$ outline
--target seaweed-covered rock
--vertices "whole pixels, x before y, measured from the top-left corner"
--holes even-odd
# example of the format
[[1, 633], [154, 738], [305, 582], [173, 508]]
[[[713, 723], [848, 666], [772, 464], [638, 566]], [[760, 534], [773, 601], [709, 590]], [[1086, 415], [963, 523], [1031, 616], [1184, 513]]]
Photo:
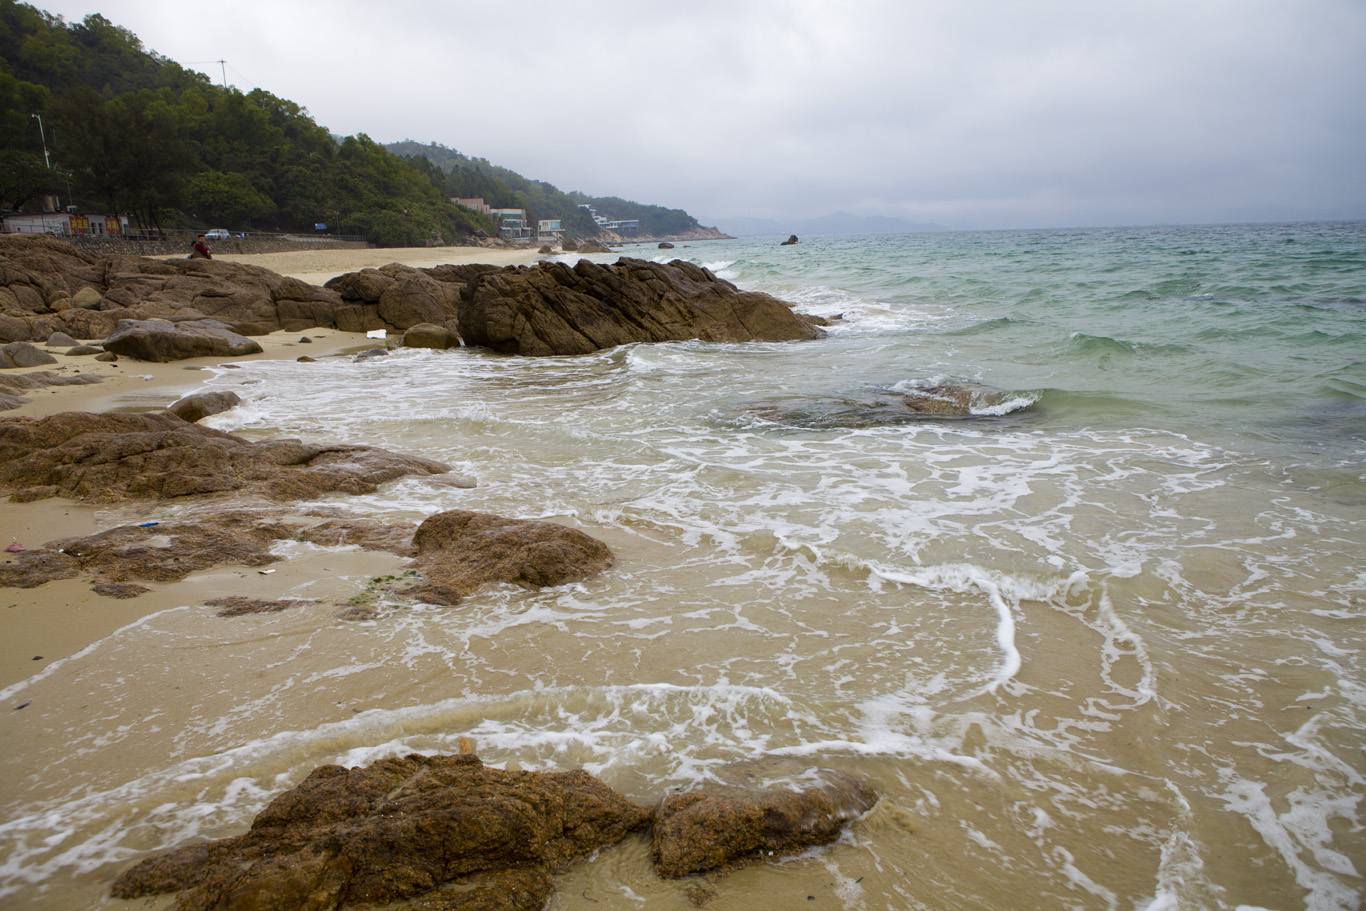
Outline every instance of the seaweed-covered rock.
[[[246, 835], [190, 846], [145, 860], [124, 873], [113, 885], [112, 894], [123, 900], [179, 891], [175, 911], [305, 911], [419, 899], [418, 906], [449, 911], [504, 908], [510, 911], [540, 911], [553, 889], [552, 874], [616, 842], [647, 823], [650, 811], [627, 800], [585, 772], [515, 772], [489, 768], [471, 754], [448, 756], [390, 758], [364, 768], [318, 767], [295, 789], [278, 796], [258, 815]], [[443, 891], [442, 886], [458, 880], [462, 889]]]

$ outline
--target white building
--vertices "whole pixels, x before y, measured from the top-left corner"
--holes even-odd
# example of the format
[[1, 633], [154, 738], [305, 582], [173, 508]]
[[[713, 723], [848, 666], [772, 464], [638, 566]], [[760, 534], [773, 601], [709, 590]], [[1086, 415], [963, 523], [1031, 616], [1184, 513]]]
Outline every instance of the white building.
[[58, 236], [122, 236], [128, 234], [128, 217], [119, 215], [86, 214], [49, 212], [40, 214], [21, 214], [5, 215], [2, 220], [4, 233], [47, 234]]

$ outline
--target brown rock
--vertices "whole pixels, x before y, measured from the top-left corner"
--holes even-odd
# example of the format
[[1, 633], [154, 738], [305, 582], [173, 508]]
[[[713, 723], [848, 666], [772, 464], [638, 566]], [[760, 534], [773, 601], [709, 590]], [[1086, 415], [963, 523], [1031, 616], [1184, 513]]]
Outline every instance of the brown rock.
[[176, 322], [161, 320], [124, 320], [103, 343], [103, 347], [114, 354], [151, 362], [165, 362], [196, 357], [224, 357], [258, 353], [263, 350], [258, 343], [235, 332], [227, 324], [214, 320], [201, 319]]
[[128, 599], [138, 596], [152, 590], [146, 586], [135, 583], [100, 583], [92, 586], [91, 590], [100, 595], [117, 599]]
[[421, 323], [407, 329], [403, 337], [403, 346], [408, 347], [414, 347], [438, 349], [446, 349], [459, 347], [461, 341], [459, 336], [447, 328], [429, 323]]
[[861, 781], [831, 770], [819, 770], [821, 783], [801, 790], [776, 787], [758, 789], [717, 786], [709, 791], [665, 796], [655, 811], [652, 851], [656, 872], [665, 879], [732, 869], [738, 866], [799, 853], [806, 848], [836, 840], [844, 823], [869, 810], [877, 800], [876, 794]]
[[[417, 908], [540, 911], [553, 891], [552, 873], [617, 842], [647, 822], [650, 814], [584, 772], [510, 772], [486, 767], [473, 755], [422, 757], [384, 759], [366, 768], [319, 767], [294, 789], [272, 800], [243, 836], [184, 847], [144, 861], [125, 872], [113, 885], [112, 895], [123, 900], [178, 891], [177, 911], [285, 911], [340, 908], [418, 899]], [[443, 885], [458, 880], [465, 886], [459, 891], [439, 891]]]
[[230, 618], [249, 614], [272, 613], [317, 603], [309, 599], [281, 599], [277, 600], [255, 599], [242, 596], [228, 596], [205, 601], [206, 606], [221, 608], [214, 615], [221, 618]]
[[57, 359], [50, 354], [31, 344], [22, 341], [6, 344], [0, 347], [0, 369], [26, 368], [58, 363]]
[[0, 492], [8, 492], [19, 502], [57, 495], [75, 499], [109, 502], [138, 497], [158, 499], [232, 491], [257, 493], [278, 500], [314, 497], [326, 492], [371, 493], [381, 484], [404, 476], [445, 473], [449, 467], [436, 462], [365, 446], [308, 444], [295, 440], [250, 441], [183, 420], [171, 414], [94, 414], [71, 412], [37, 418], [0, 416]]
[[421, 523], [412, 539], [418, 555], [413, 564], [423, 575], [424, 583], [405, 592], [410, 596], [434, 604], [454, 605], [486, 582], [503, 582], [534, 589], [588, 579], [610, 567], [614, 559], [610, 549], [602, 542], [576, 530], [546, 522], [521, 520], [457, 510], [435, 514]]
[[240, 397], [233, 391], [215, 391], [189, 395], [168, 406], [167, 411], [190, 423], [195, 423], [211, 415], [224, 412], [236, 407], [241, 403]]

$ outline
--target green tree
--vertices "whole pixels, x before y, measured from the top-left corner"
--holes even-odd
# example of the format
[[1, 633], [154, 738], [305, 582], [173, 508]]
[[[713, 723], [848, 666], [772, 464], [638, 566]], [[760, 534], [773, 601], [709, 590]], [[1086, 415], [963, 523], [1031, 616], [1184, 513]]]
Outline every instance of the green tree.
[[275, 203], [253, 185], [245, 175], [237, 172], [225, 173], [211, 170], [199, 172], [189, 179], [185, 187], [184, 200], [194, 216], [201, 220], [226, 224], [236, 227], [251, 223], [252, 219], [271, 213], [276, 209]]

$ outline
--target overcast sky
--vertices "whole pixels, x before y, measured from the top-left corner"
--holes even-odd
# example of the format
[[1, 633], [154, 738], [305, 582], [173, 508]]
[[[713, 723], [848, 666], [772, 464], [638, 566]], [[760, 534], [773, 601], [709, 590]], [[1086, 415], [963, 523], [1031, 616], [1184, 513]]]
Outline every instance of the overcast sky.
[[560, 187], [684, 209], [710, 225], [732, 216], [814, 217], [841, 210], [960, 227], [1026, 227], [1366, 218], [1366, 0], [724, 0], [480, 0], [33, 0], [33, 5], [76, 22], [95, 11], [139, 35], [146, 48], [211, 76], [246, 90], [256, 86], [305, 106], [319, 123], [340, 134], [437, 142]]

